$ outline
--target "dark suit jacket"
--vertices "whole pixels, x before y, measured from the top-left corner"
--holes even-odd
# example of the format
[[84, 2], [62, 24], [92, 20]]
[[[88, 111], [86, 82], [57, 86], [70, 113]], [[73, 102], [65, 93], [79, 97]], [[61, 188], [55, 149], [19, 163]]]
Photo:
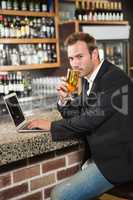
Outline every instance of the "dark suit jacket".
[[101, 172], [110, 182], [114, 184], [121, 183], [133, 180], [133, 84], [125, 73], [117, 67], [109, 62], [105, 60], [102, 65], [94, 81], [89, 98], [86, 94], [85, 83], [83, 85], [83, 89], [82, 94], [78, 97], [72, 102], [68, 102], [66, 106], [62, 107], [57, 106], [63, 118], [58, 121], [52, 122], [51, 128], [52, 140], [57, 141], [75, 137], [83, 138], [87, 138], [88, 144], [90, 148], [91, 152], [91, 156], [97, 165]]

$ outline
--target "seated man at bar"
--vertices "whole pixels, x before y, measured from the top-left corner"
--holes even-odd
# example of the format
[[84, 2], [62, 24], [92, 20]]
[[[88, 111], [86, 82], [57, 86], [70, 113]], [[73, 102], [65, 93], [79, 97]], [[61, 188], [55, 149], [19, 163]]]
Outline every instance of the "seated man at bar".
[[58, 105], [58, 109], [62, 116], [62, 119], [57, 121], [50, 121], [43, 119], [38, 119], [34, 120], [29, 124], [29, 128], [38, 127], [49, 131], [50, 129], [53, 141], [57, 141], [74, 138], [80, 138], [87, 141], [87, 148], [85, 148], [86, 160], [79, 171], [68, 179], [55, 187], [52, 192], [51, 197], [52, 200], [87, 200], [92, 199], [115, 187], [116, 185], [128, 182], [133, 180], [133, 124], [133, 85], [130, 79], [123, 71], [113, 64], [106, 60], [100, 61], [98, 48], [96, 43], [96, 39], [87, 33], [78, 32], [72, 34], [67, 38], [66, 43], [68, 57], [72, 70], [79, 70], [79, 75], [82, 80], [82, 90], [79, 95], [72, 99], [67, 98], [69, 94], [67, 82], [63, 79], [57, 87], [59, 98]]

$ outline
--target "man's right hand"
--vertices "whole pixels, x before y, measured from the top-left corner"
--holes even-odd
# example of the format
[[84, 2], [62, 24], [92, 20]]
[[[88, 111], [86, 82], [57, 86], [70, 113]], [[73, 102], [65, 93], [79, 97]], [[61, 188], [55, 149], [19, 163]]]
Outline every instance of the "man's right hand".
[[62, 78], [61, 81], [57, 87], [57, 91], [59, 98], [59, 99], [63, 105], [66, 101], [66, 99], [69, 95], [69, 93], [67, 87], [66, 79], [64, 78]]

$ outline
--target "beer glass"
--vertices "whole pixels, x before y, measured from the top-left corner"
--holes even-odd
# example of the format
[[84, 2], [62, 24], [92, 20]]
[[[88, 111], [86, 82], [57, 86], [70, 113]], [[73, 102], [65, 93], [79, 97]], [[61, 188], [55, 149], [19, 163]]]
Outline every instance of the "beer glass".
[[77, 90], [79, 81], [79, 71], [77, 70], [68, 69], [67, 74], [66, 80], [67, 84], [67, 88], [70, 95], [71, 97], [71, 94]]

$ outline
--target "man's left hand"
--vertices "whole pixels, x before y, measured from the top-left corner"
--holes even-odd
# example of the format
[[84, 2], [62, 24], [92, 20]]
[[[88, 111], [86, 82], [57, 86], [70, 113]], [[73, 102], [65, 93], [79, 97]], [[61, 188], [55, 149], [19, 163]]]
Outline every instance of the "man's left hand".
[[29, 130], [30, 129], [35, 128], [40, 128], [46, 130], [44, 131], [49, 131], [51, 127], [51, 122], [47, 120], [41, 119], [34, 119], [36, 120], [32, 120], [28, 125]]

